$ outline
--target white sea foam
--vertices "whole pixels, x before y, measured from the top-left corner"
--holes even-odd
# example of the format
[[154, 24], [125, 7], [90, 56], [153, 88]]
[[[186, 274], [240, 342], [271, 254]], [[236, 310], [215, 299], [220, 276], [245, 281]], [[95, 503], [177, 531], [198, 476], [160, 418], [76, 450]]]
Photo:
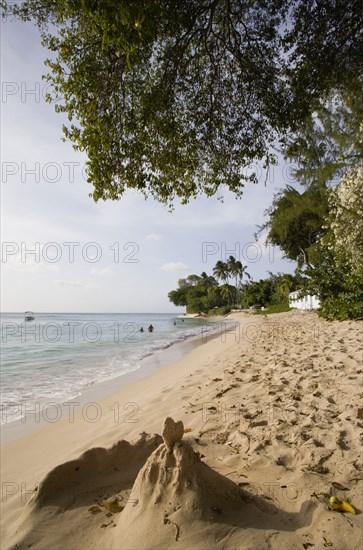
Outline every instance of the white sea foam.
[[[143, 359], [155, 353], [187, 339], [207, 332], [211, 333], [220, 330], [220, 325], [207, 319], [185, 319], [184, 322], [172, 315], [164, 314], [36, 314], [34, 322], [25, 323], [21, 315], [11, 314], [2, 314], [2, 340], [3, 344], [2, 367], [1, 423], [8, 422], [20, 418], [22, 405], [30, 409], [36, 403], [60, 403], [79, 396], [85, 389], [98, 383], [115, 378], [139, 369]], [[151, 323], [154, 327], [154, 332], [150, 333], [146, 329]], [[138, 332], [143, 325], [144, 333]]]

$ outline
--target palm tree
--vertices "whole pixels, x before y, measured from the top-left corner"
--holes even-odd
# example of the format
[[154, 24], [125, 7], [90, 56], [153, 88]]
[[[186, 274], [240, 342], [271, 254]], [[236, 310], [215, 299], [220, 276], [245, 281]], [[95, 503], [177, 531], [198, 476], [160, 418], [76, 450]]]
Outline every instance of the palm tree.
[[236, 266], [237, 264], [236, 260], [234, 256], [230, 256], [227, 262], [227, 264], [228, 270], [231, 276], [236, 276]]
[[228, 260], [227, 262], [228, 270], [231, 276], [236, 278], [235, 281], [236, 281], [234, 293], [234, 301], [236, 304], [237, 296], [237, 283], [238, 275], [239, 271], [238, 264], [243, 265], [238, 261], [236, 261], [235, 257], [231, 255]]
[[231, 288], [229, 284], [228, 285], [228, 280], [230, 275], [230, 271], [229, 266], [227, 262], [218, 261], [215, 266], [213, 273], [216, 278], [224, 283], [223, 290], [224, 297], [228, 299], [228, 304], [230, 304], [231, 298]]
[[228, 262], [228, 268], [231, 275], [235, 277], [235, 294], [234, 298], [236, 305], [238, 302], [238, 286], [240, 286], [242, 282], [244, 275], [247, 275], [249, 279], [251, 278], [249, 273], [246, 270], [248, 266], [243, 266], [241, 262], [235, 260], [234, 256], [230, 256]]
[[[246, 271], [247, 267], [248, 266], [243, 266], [243, 264], [239, 261], [238, 260], [235, 264], [236, 285], [236, 304], [238, 301], [238, 288], [241, 287], [244, 275], [246, 275], [250, 280], [251, 278], [250, 274]], [[237, 277], [239, 279], [239, 283], [237, 286]]]
[[226, 283], [220, 287], [221, 289], [221, 298], [228, 301], [228, 305], [230, 305], [231, 295], [231, 294], [233, 287], [232, 286]]
[[247, 267], [248, 266], [243, 266], [241, 262], [237, 262], [238, 266], [238, 272], [239, 282], [241, 283], [243, 279], [244, 275], [245, 275], [249, 278], [247, 279], [251, 279], [251, 275], [246, 271]]
[[209, 288], [214, 286], [218, 286], [218, 284], [216, 280], [213, 276], [209, 276], [206, 272], [202, 272], [200, 276], [200, 280], [199, 283], [203, 285], [205, 288]]
[[229, 273], [229, 271], [227, 263], [220, 261], [218, 261], [215, 266], [213, 270], [213, 274], [216, 279], [219, 280], [223, 281], [225, 284], [228, 279]]

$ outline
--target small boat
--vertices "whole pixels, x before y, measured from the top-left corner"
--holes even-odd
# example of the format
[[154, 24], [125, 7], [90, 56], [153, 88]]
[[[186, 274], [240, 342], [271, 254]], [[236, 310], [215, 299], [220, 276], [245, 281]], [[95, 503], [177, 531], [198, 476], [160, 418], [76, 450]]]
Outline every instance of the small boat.
[[25, 315], [25, 321], [31, 321], [35, 319], [34, 314], [32, 311], [26, 311], [24, 315]]

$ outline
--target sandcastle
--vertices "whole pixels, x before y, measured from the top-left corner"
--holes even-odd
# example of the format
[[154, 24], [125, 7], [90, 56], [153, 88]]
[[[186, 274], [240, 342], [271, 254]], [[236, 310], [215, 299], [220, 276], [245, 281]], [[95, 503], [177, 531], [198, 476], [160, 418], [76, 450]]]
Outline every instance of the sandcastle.
[[184, 432], [184, 426], [182, 421], [175, 422], [171, 417], [166, 417], [163, 424], [162, 437], [170, 455], [173, 451], [174, 445], [179, 442], [181, 442]]
[[282, 547], [292, 528], [297, 529], [310, 523], [314, 504], [307, 502], [300, 513], [289, 513], [240, 488], [237, 483], [213, 469], [201, 460], [200, 452], [193, 450], [193, 437], [184, 439], [184, 423], [168, 417], [163, 421], [162, 436], [143, 433], [133, 442], [122, 440], [110, 448], [93, 448], [85, 452], [77, 459], [58, 465], [42, 480], [23, 517], [21, 527], [13, 542], [21, 548], [31, 545], [45, 548], [41, 532], [45, 521], [54, 529], [62, 517], [70, 528], [57, 532], [53, 540], [57, 546], [80, 548], [86, 536], [90, 543], [90, 548], [106, 548], [110, 550], [137, 548], [144, 550], [151, 548], [177, 549], [182, 547], [204, 549], [217, 548], [220, 541], [228, 540], [231, 547], [238, 547], [247, 530], [251, 532], [247, 544], [255, 544], [256, 535], [264, 538], [266, 531], [280, 532]]

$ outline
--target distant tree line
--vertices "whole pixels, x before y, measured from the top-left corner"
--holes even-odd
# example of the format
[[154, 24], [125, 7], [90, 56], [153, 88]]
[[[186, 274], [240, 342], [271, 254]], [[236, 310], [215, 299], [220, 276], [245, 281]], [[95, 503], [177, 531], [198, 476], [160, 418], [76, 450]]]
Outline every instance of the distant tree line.
[[[240, 261], [236, 260], [234, 256], [230, 256], [226, 262], [218, 261], [213, 270], [213, 275], [209, 275], [204, 271], [200, 276], [193, 274], [178, 281], [178, 288], [168, 293], [169, 300], [176, 306], [186, 306], [188, 313], [227, 313], [232, 307], [245, 308], [255, 305], [267, 307], [271, 305], [283, 304], [287, 306], [289, 293], [301, 286], [301, 276], [285, 274], [269, 274], [269, 278], [256, 281], [252, 281], [250, 275]], [[245, 275], [248, 281], [243, 282]]]

